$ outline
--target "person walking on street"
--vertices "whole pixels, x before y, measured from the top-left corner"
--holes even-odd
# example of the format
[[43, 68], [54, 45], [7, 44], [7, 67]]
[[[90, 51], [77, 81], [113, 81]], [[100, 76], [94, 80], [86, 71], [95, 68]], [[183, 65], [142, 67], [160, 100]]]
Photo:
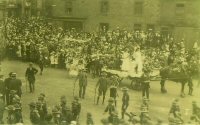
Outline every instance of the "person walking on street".
[[143, 78], [142, 85], [142, 96], [143, 98], [146, 97], [149, 101], [149, 95], [150, 81], [150, 74], [146, 72], [145, 72], [142, 77]]
[[106, 96], [106, 92], [108, 88], [108, 80], [106, 78], [106, 73], [104, 72], [100, 74], [102, 75], [101, 76], [98, 81], [96, 85], [95, 92], [97, 87], [98, 87], [98, 91], [97, 104], [98, 106], [100, 95], [101, 97], [103, 93], [103, 99], [102, 104], [104, 104], [105, 96]]
[[74, 99], [72, 103], [72, 111], [73, 119], [74, 121], [78, 121], [80, 116], [81, 108], [81, 103], [79, 102], [79, 98], [78, 97], [74, 97]]
[[127, 87], [123, 87], [122, 89], [123, 93], [122, 102], [122, 110], [121, 108], [122, 112], [121, 111], [122, 114], [122, 119], [124, 119], [124, 116], [129, 105], [129, 99], [128, 88]]
[[33, 67], [33, 63], [30, 63], [28, 68], [26, 70], [25, 76], [29, 83], [30, 93], [33, 93], [35, 89], [35, 75], [37, 74], [38, 70], [37, 69]]
[[8, 76], [9, 77], [4, 80], [5, 90], [5, 95], [6, 105], [9, 105], [10, 100], [9, 99], [9, 89], [10, 91], [9, 86], [11, 78], [12, 72], [10, 72]]
[[83, 98], [84, 100], [85, 94], [85, 93], [87, 85], [87, 74], [85, 69], [81, 69], [75, 81], [76, 82], [79, 78], [79, 98]]

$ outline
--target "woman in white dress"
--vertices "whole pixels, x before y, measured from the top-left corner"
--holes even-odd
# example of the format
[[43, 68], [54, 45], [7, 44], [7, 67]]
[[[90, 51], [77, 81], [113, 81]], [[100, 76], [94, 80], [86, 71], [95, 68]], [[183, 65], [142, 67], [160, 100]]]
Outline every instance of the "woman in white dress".
[[122, 61], [121, 70], [126, 71], [130, 70], [130, 56], [127, 50], [126, 49], [123, 53], [122, 57]]
[[20, 59], [22, 57], [21, 48], [22, 50], [21, 45], [22, 44], [18, 44], [17, 57]]
[[78, 59], [74, 58], [73, 61], [73, 62], [70, 67], [69, 75], [73, 77], [77, 76], [78, 74]]
[[135, 64], [136, 62], [137, 68], [136, 73], [139, 74], [143, 73], [142, 72], [143, 66], [143, 60], [142, 62], [143, 58], [142, 60], [142, 55], [139, 48], [137, 48], [134, 54], [135, 60]]

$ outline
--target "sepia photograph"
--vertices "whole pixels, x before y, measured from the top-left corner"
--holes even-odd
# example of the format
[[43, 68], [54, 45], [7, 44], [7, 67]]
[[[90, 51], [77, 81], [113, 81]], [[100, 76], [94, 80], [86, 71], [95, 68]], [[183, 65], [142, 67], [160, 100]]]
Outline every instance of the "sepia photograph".
[[200, 0], [0, 0], [0, 125], [200, 125]]

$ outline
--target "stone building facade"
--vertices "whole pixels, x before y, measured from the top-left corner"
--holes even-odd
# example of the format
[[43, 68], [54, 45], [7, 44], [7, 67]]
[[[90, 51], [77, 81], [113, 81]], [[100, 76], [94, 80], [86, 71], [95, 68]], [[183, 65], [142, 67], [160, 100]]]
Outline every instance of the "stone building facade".
[[75, 28], [78, 30], [91, 31], [98, 31], [105, 27], [109, 30], [119, 27], [130, 31], [135, 30], [143, 30], [152, 29], [156, 31], [160, 31], [163, 33], [171, 33], [175, 38], [179, 40], [185, 38], [189, 46], [191, 42], [195, 42], [195, 40], [200, 38], [200, 0], [0, 0], [3, 1], [7, 1], [6, 8], [7, 15], [10, 16], [14, 15], [17, 16], [25, 16], [30, 15], [44, 16], [49, 22], [58, 24], [60, 26], [66, 29]]

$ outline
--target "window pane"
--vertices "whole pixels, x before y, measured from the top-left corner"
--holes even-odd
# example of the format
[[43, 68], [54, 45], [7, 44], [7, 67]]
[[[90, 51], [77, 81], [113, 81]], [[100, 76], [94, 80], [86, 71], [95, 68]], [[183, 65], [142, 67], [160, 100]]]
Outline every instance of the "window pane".
[[134, 24], [134, 31], [140, 31], [142, 26], [140, 25], [142, 24]]
[[109, 8], [108, 5], [109, 7], [108, 2], [109, 1], [102, 1], [101, 4], [101, 13], [107, 13]]
[[134, 9], [134, 13], [137, 15], [142, 15], [143, 11], [143, 2], [135, 2]]

